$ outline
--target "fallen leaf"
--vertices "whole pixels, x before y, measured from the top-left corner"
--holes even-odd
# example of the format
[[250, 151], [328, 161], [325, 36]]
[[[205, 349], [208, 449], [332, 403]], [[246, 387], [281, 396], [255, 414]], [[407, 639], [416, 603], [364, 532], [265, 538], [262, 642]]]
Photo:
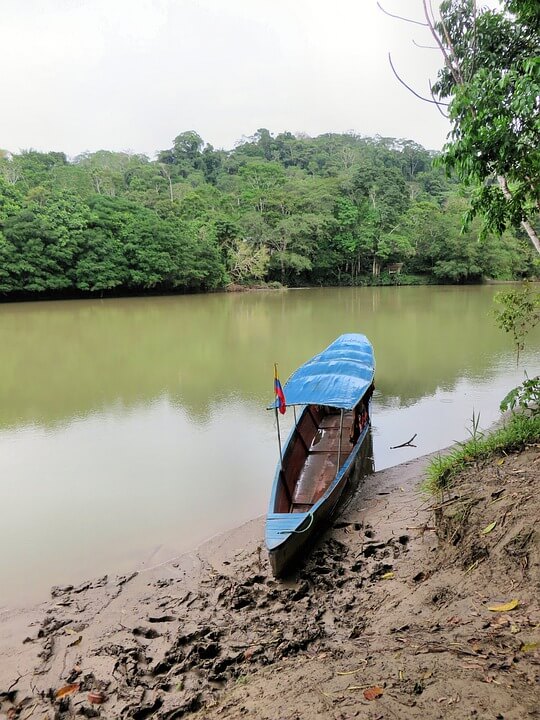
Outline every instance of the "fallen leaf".
[[504, 464], [505, 460], [503, 457], [502, 459], [501, 459], [497, 461], [497, 465], [499, 465], [499, 466], [503, 464]]
[[383, 689], [377, 685], [372, 687], [364, 690], [363, 695], [365, 699], [370, 701], [375, 699], [383, 695]]
[[391, 579], [394, 577], [395, 573], [393, 572], [386, 572], [388, 573], [384, 573], [381, 577], [381, 579], [385, 580], [387, 579]]
[[81, 643], [82, 639], [82, 635], [81, 634], [78, 638], [73, 641], [74, 642], [69, 643], [67, 647], [70, 647], [77, 646]]
[[58, 699], [62, 698], [79, 690], [80, 684], [78, 683], [73, 683], [65, 686], [57, 690], [55, 694], [55, 698]]
[[514, 599], [506, 603], [493, 605], [488, 606], [488, 610], [495, 612], [507, 612], [513, 610], [519, 606], [519, 599]]
[[480, 534], [485, 535], [491, 532], [495, 527], [497, 523], [497, 521], [494, 521], [486, 526], [484, 529], [482, 529]]
[[540, 642], [532, 642], [528, 643], [524, 643], [520, 649], [521, 652], [532, 652], [540, 648]]

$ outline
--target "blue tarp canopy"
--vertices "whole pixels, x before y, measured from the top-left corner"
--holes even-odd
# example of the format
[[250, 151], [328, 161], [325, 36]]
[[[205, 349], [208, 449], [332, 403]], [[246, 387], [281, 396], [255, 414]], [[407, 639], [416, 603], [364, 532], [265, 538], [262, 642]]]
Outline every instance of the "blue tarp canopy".
[[[351, 333], [342, 335], [327, 348], [296, 370], [287, 381], [283, 389], [287, 405], [307, 405], [312, 404], [325, 405], [346, 410], [353, 409], [371, 385], [374, 375], [375, 363], [372, 345], [364, 335]], [[276, 401], [269, 407], [276, 408]]]

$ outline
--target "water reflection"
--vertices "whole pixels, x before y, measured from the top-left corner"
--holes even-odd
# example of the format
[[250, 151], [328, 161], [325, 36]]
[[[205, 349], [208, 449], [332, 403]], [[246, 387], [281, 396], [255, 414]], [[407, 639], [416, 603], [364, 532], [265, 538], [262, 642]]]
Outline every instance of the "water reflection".
[[453, 387], [461, 376], [494, 376], [499, 358], [506, 360], [512, 352], [507, 338], [495, 327], [491, 317], [493, 288], [489, 287], [455, 288], [419, 288], [335, 289], [225, 295], [127, 299], [5, 305], [0, 307], [0, 368], [0, 427], [17, 427], [30, 423], [51, 426], [98, 411], [145, 404], [163, 396], [185, 408], [194, 418], [204, 422], [212, 402], [231, 395], [266, 402], [272, 365], [278, 359], [283, 378], [341, 333], [356, 330], [366, 333], [374, 344], [377, 360], [377, 386], [381, 393], [407, 403], [435, 392], [440, 387]]
[[[174, 553], [265, 511], [277, 455], [273, 414], [263, 411], [272, 395], [273, 362], [279, 361], [281, 380], [343, 332], [362, 331], [373, 341], [377, 362], [372, 435], [377, 470], [465, 438], [473, 409], [485, 427], [497, 417], [500, 398], [521, 379], [508, 338], [496, 328], [491, 317], [494, 287], [448, 288], [373, 288], [306, 290], [242, 294], [0, 305], [0, 485], [4, 542], [0, 550], [3, 599], [39, 596], [51, 583], [81, 580], [87, 575], [127, 569], [158, 544]], [[539, 332], [532, 338], [523, 364], [532, 371], [538, 367]], [[417, 448], [389, 449], [416, 434]], [[292, 412], [283, 417], [284, 435], [292, 422]]]

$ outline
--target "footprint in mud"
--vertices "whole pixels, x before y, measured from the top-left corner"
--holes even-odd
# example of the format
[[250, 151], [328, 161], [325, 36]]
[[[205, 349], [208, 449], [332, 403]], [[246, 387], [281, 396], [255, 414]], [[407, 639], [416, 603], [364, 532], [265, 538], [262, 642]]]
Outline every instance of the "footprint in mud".
[[386, 543], [371, 543], [366, 545], [362, 551], [363, 556], [366, 558], [374, 557], [380, 554], [380, 550], [386, 549], [387, 545]]
[[436, 589], [436, 591], [431, 598], [431, 603], [435, 605], [437, 608], [441, 608], [445, 606], [456, 596], [456, 592], [451, 588], [443, 586]]

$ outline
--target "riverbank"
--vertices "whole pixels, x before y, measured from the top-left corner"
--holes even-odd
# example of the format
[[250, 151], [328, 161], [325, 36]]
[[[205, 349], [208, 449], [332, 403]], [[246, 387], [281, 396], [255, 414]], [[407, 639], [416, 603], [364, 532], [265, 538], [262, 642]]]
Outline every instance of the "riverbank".
[[79, 585], [53, 588], [50, 601], [30, 610], [0, 615], [0, 718], [95, 716], [135, 718], [284, 718], [502, 718], [513, 720], [539, 716], [540, 698], [538, 691], [538, 526], [540, 486], [540, 449], [535, 445], [520, 454], [487, 462], [462, 478], [460, 486], [437, 511], [437, 525], [429, 503], [419, 489], [430, 455], [369, 476], [297, 575], [282, 583], [272, 579], [262, 544], [262, 517], [203, 545], [198, 551], [132, 576], [102, 578]]
[[[363, 276], [353, 283], [334, 283], [296, 286], [283, 284], [278, 281], [245, 284], [231, 283], [211, 289], [202, 290], [187, 287], [178, 289], [164, 286], [155, 288], [132, 288], [126, 287], [97, 291], [71, 289], [67, 290], [54, 290], [38, 292], [24, 291], [5, 293], [0, 293], [0, 304], [35, 302], [76, 300], [103, 300], [162, 297], [174, 297], [196, 295], [217, 295], [225, 293], [242, 293], [272, 291], [307, 290], [346, 288], [361, 288], [429, 286], [446, 287], [454, 287], [490, 285], [498, 285], [519, 286], [523, 279], [503, 280], [488, 277], [476, 278], [470, 281], [452, 282], [448, 279], [444, 281], [427, 275], [404, 274], [398, 275], [384, 273], [375, 277], [368, 275]], [[538, 283], [538, 278], [532, 276], [526, 279], [531, 283]]]

